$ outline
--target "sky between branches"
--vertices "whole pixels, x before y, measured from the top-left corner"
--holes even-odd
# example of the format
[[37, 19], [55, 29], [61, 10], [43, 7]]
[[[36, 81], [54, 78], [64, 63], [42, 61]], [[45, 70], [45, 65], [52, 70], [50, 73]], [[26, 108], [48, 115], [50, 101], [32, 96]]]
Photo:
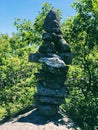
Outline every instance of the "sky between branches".
[[45, 2], [49, 3], [50, 5], [51, 3], [54, 8], [58, 8], [60, 9], [62, 14], [63, 20], [66, 18], [75, 14], [75, 10], [71, 8], [72, 3], [76, 0], [0, 0], [0, 33], [8, 33], [10, 36], [12, 32], [16, 32], [16, 29], [13, 24], [15, 20], [15, 18], [18, 18], [25, 19], [29, 20], [33, 22], [35, 18], [38, 14], [39, 11], [41, 11], [42, 5]]

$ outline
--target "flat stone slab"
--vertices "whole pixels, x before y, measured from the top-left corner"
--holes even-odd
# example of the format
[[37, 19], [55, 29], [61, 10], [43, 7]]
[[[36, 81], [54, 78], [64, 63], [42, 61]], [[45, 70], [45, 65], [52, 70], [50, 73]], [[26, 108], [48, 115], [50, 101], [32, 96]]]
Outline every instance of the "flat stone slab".
[[59, 114], [54, 117], [48, 118], [48, 119], [44, 117], [41, 116], [36, 109], [34, 109], [30, 111], [13, 119], [8, 121], [8, 122], [5, 123], [0, 125], [0, 130], [82, 130], [74, 124], [72, 120], [69, 119], [66, 115], [60, 114]]
[[55, 90], [47, 87], [47, 88], [42, 86], [41, 84], [37, 84], [37, 91], [38, 95], [44, 96], [48, 96], [53, 97], [62, 98], [66, 96], [66, 89], [64, 88], [59, 89], [55, 89]]
[[46, 103], [47, 104], [55, 104], [59, 105], [63, 103], [65, 100], [64, 98], [58, 98], [54, 97], [56, 98], [53, 97], [41, 96], [39, 97], [38, 97], [40, 102], [44, 104]]

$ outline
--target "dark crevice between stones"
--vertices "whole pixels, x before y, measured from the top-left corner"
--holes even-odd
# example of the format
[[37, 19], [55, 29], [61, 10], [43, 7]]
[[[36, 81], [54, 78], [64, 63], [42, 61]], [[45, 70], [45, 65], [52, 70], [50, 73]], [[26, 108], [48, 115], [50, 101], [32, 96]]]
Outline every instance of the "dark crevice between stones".
[[32, 62], [42, 63], [42, 68], [37, 72], [39, 73], [35, 73], [35, 77], [37, 78], [37, 83], [36, 88], [37, 86], [37, 92], [35, 95], [35, 103], [38, 110], [40, 114], [44, 116], [49, 117], [53, 116], [57, 114], [59, 110], [59, 106], [63, 103], [66, 96], [66, 87], [64, 84], [67, 78], [68, 66], [72, 61], [73, 55], [71, 52], [71, 50], [68, 44], [63, 37], [60, 25], [60, 21], [57, 13], [55, 10], [51, 10], [46, 17], [45, 22], [44, 20], [43, 28], [45, 31], [45, 32], [42, 36], [43, 44], [41, 45], [36, 53], [31, 53], [29, 57], [29, 61]]

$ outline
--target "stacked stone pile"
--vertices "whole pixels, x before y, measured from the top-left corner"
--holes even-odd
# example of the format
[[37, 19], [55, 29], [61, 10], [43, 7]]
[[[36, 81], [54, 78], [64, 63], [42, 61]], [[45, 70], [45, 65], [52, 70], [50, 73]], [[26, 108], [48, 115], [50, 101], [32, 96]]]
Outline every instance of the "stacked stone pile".
[[51, 10], [46, 17], [43, 27], [45, 31], [45, 32], [42, 37], [43, 41], [43, 44], [39, 47], [38, 52], [30, 54], [29, 59], [30, 62], [37, 62], [42, 63], [42, 67], [37, 74], [36, 72], [35, 75], [38, 80], [37, 87], [37, 92], [35, 96], [37, 107], [40, 113], [45, 116], [52, 116], [56, 114], [57, 114], [60, 105], [64, 102], [66, 94], [66, 87], [64, 84], [66, 80], [66, 76], [68, 71], [68, 64], [71, 64], [72, 60], [72, 54], [71, 54], [69, 45], [67, 44], [62, 35], [62, 33], [60, 25], [58, 16], [56, 11], [52, 10]]

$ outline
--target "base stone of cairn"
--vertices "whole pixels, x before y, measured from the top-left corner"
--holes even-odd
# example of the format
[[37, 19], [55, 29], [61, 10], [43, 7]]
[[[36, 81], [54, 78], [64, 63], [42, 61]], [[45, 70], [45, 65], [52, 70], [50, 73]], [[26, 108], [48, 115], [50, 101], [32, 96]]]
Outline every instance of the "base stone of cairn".
[[68, 65], [71, 64], [72, 60], [72, 56], [69, 45], [67, 44], [62, 35], [61, 26], [60, 28], [60, 23], [57, 12], [55, 10], [51, 10], [46, 17], [43, 27], [45, 31], [46, 32], [42, 35], [43, 43], [39, 48], [37, 53], [31, 53], [29, 56], [29, 61], [31, 62], [35, 62], [42, 63], [42, 67], [37, 74], [36, 72], [35, 75], [38, 80], [37, 86], [37, 92], [35, 95], [35, 99], [37, 106], [37, 108], [42, 115], [45, 116], [52, 116], [56, 115], [59, 109], [59, 107], [63, 102], [64, 104], [66, 93], [66, 87], [64, 84], [66, 80], [66, 76], [68, 71]]

